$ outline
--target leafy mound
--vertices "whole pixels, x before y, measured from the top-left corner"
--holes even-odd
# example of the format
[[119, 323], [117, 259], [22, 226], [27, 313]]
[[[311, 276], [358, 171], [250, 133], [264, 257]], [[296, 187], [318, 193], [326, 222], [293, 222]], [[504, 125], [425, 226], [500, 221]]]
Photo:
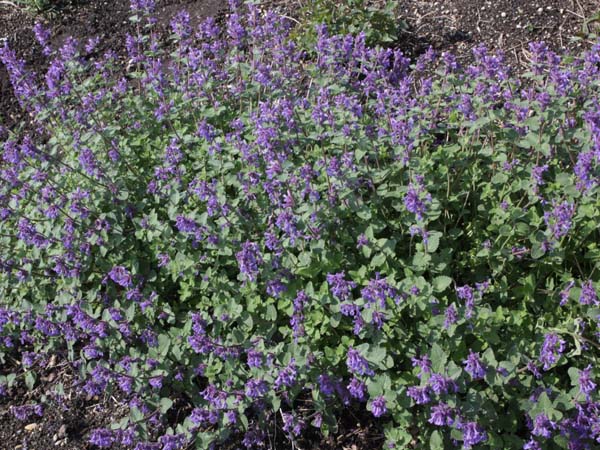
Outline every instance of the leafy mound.
[[[34, 369], [54, 354], [66, 354], [80, 369], [83, 391], [94, 396], [116, 391], [130, 399], [131, 414], [109, 429], [94, 430], [89, 439], [99, 448], [119, 444], [144, 449], [207, 448], [230, 440], [252, 449], [269, 445], [265, 423], [276, 421], [292, 442], [312, 427], [326, 434], [336, 431], [336, 418], [351, 408], [368, 409], [384, 426], [388, 446], [402, 448], [589, 448], [600, 441], [600, 405], [596, 387], [600, 311], [597, 291], [600, 139], [599, 81], [600, 45], [576, 58], [561, 58], [541, 43], [530, 44], [531, 71], [517, 80], [499, 56], [478, 47], [475, 64], [461, 70], [452, 55], [425, 53], [413, 67], [400, 51], [367, 47], [364, 34], [330, 37], [325, 26], [318, 27], [316, 48], [303, 51], [289, 38], [290, 24], [278, 16], [235, 4], [223, 30], [212, 19], [193, 30], [184, 11], [172, 21], [174, 48], [170, 54], [155, 40], [150, 0], [135, 0], [131, 4], [141, 33], [128, 39], [129, 71], [123, 72], [112, 53], [91, 61], [95, 40], [83, 45], [70, 40], [56, 52], [47, 46], [48, 33], [38, 26], [38, 39], [52, 59], [42, 86], [6, 46], [0, 54], [23, 104], [35, 120], [36, 135], [12, 133], [3, 144], [0, 195], [0, 307], [1, 359], [20, 354], [29, 385], [35, 384]], [[187, 417], [170, 416], [175, 398], [190, 404]], [[15, 384], [15, 374], [0, 378], [0, 393]], [[23, 416], [42, 412], [30, 405], [14, 412]]]

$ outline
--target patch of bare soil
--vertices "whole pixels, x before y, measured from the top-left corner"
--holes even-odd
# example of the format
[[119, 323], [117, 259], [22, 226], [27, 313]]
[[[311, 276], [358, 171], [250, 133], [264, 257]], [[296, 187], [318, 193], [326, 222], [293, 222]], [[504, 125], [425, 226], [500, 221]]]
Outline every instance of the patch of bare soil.
[[[100, 37], [100, 43], [96, 50], [98, 56], [111, 49], [121, 56], [125, 56], [125, 41], [127, 33], [135, 33], [135, 29], [129, 20], [130, 12], [130, 0], [70, 0], [58, 6], [53, 14], [48, 17], [35, 17], [23, 8], [18, 8], [0, 2], [0, 46], [6, 40], [20, 58], [24, 59], [28, 67], [39, 73], [44, 73], [48, 62], [34, 36], [32, 29], [35, 22], [40, 21], [50, 26], [53, 31], [51, 42], [54, 47], [60, 46], [68, 36], [72, 36], [84, 42], [89, 38]], [[158, 0], [156, 11], [158, 22], [158, 29], [167, 34], [171, 18], [182, 9], [187, 9], [195, 24], [205, 17], [217, 15], [223, 11], [228, 2], [220, 0]], [[25, 119], [12, 90], [6, 69], [0, 64], [0, 125], [10, 128]]]
[[483, 43], [492, 51], [503, 50], [508, 63], [516, 70], [522, 69], [527, 63], [528, 43], [534, 41], [544, 41], [552, 49], [556, 51], [576, 53], [590, 43], [585, 40], [575, 41], [572, 38], [581, 34], [587, 26], [589, 32], [597, 28], [598, 22], [592, 19], [600, 10], [600, 3], [596, 0], [398, 0], [398, 13], [411, 27], [405, 35], [412, 44], [412, 55], [421, 53], [431, 45], [436, 50], [454, 53], [461, 64], [468, 64], [472, 59], [472, 49]]

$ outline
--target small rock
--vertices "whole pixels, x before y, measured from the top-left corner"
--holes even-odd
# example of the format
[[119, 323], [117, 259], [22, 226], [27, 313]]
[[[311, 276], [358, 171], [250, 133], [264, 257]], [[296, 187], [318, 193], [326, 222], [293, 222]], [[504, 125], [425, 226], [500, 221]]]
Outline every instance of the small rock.
[[24, 429], [27, 431], [31, 432], [38, 428], [39, 425], [36, 423], [31, 423], [27, 425], [25, 425]]
[[66, 425], [62, 424], [58, 431], [58, 435], [61, 439], [62, 438], [66, 436]]
[[537, 9], [537, 13], [540, 14], [543, 12], [543, 8], [541, 7], [540, 7]]
[[502, 12], [501, 15], [501, 17], [505, 18], [507, 14], [504, 12]]

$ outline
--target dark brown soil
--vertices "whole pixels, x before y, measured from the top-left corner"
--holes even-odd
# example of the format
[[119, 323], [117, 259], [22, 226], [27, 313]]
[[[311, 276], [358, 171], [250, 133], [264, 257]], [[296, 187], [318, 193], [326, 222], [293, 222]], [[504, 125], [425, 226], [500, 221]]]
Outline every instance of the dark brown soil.
[[432, 45], [436, 50], [454, 53], [462, 64], [472, 61], [472, 49], [482, 43], [492, 51], [503, 50], [508, 63], [517, 71], [527, 64], [528, 43], [534, 41], [545, 41], [552, 50], [575, 53], [590, 43], [585, 39], [574, 42], [573, 37], [582, 34], [587, 25], [588, 32], [597, 31], [598, 22], [592, 20], [600, 10], [600, 3], [596, 0], [398, 0], [398, 13], [411, 26], [405, 36], [413, 45], [408, 50], [413, 54], [422, 52]]
[[[461, 63], [469, 63], [472, 49], [483, 42], [492, 50], [502, 49], [515, 70], [527, 63], [527, 42], [545, 40], [552, 49], [577, 52], [587, 41], [574, 42], [572, 37], [580, 33], [586, 24], [592, 29], [597, 23], [588, 22], [600, 8], [598, 0], [439, 0], [435, 1], [398, 0], [398, 13], [410, 26], [397, 45], [409, 55], [415, 56], [432, 46], [439, 51], [453, 52]], [[77, 379], [72, 370], [59, 364], [44, 371], [33, 391], [28, 391], [23, 384], [11, 390], [6, 397], [0, 397], [0, 450], [47, 450], [52, 448], [83, 450], [93, 448], [87, 441], [90, 429], [108, 425], [127, 413], [126, 404], [108, 395], [104, 398], [87, 398], [72, 388]], [[52, 41], [57, 46], [69, 35], [84, 39], [94, 36], [102, 38], [98, 53], [111, 49], [122, 55], [126, 33], [133, 31], [128, 20], [129, 0], [66, 0], [51, 19], [35, 18], [25, 11], [0, 3], [0, 46], [4, 39], [35, 71], [44, 71], [47, 63], [31, 31], [34, 21], [41, 20], [50, 23], [54, 30]], [[381, 448], [382, 433], [368, 415], [355, 416], [350, 413], [340, 420], [339, 435], [321, 441], [315, 436], [311, 444], [309, 435], [298, 448], [347, 449], [357, 450]], [[180, 8], [186, 8], [195, 20], [222, 12], [226, 4], [225, 0], [157, 0], [159, 25], [165, 31], [171, 18]], [[0, 124], [10, 128], [25, 120], [12, 91], [5, 69], [0, 66]], [[44, 395], [48, 396], [57, 382], [63, 383], [67, 395], [63, 404], [50, 400], [43, 416], [22, 422], [12, 416], [9, 407], [39, 402]], [[293, 0], [272, 1], [292, 15], [297, 5]], [[0, 374], [9, 369], [0, 365]]]
[[[22, 378], [8, 391], [6, 396], [0, 396], [0, 450], [44, 450], [54, 448], [68, 450], [82, 450], [94, 448], [87, 441], [89, 430], [105, 426], [127, 414], [127, 404], [108, 394], [103, 398], [90, 398], [78, 392], [76, 387], [78, 378], [69, 364], [56, 358], [51, 358], [44, 368], [36, 368], [38, 377], [32, 390], [27, 388]], [[25, 420], [17, 420], [10, 408], [30, 404], [38, 404], [44, 402], [43, 416], [39, 417], [34, 414]], [[6, 372], [20, 373], [19, 368], [11, 363], [0, 368], [0, 374]], [[56, 395], [56, 388], [61, 384], [64, 394], [61, 398]], [[115, 450], [121, 449], [115, 446]]]
[[[51, 15], [36, 17], [21, 8], [0, 4], [0, 46], [6, 39], [11, 47], [35, 72], [43, 72], [47, 66], [47, 60], [43, 55], [32, 31], [35, 22], [40, 21], [52, 27], [53, 33], [51, 41], [54, 46], [60, 46], [67, 36], [72, 36], [84, 41], [92, 37], [101, 37], [101, 42], [97, 49], [97, 54], [102, 54], [110, 48], [120, 55], [124, 55], [125, 37], [127, 33], [133, 33], [134, 29], [128, 19], [129, 15], [130, 0], [66, 0]], [[167, 30], [171, 19], [179, 10], [186, 9], [195, 23], [204, 18], [222, 12], [227, 3], [221, 0], [158, 0], [156, 12], [159, 30]], [[5, 68], [0, 63], [0, 125], [11, 128], [21, 120], [25, 119], [14, 96]]]

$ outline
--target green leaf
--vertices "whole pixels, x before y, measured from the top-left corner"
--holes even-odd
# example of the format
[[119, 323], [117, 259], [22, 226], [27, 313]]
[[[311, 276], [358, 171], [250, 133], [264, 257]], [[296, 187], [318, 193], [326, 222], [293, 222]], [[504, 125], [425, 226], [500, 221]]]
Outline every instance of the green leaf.
[[439, 276], [435, 278], [434, 278], [432, 282], [432, 286], [434, 291], [438, 293], [442, 292], [450, 286], [452, 282], [452, 278], [451, 278], [447, 276]]
[[386, 358], [386, 349], [380, 346], [374, 347], [376, 346], [369, 346], [369, 350], [365, 356], [368, 362], [373, 364], [378, 365]]
[[162, 414], [164, 414], [171, 408], [173, 404], [173, 400], [167, 397], [163, 397], [160, 401], [160, 410]]
[[429, 234], [427, 243], [426, 248], [427, 248], [427, 252], [430, 253], [436, 252], [439, 246], [442, 233], [438, 231], [430, 231]]
[[436, 343], [434, 343], [431, 348], [430, 357], [432, 364], [432, 370], [437, 373], [445, 373], [446, 363], [448, 359], [446, 354], [442, 348]]
[[28, 371], [25, 375], [25, 383], [26, 385], [29, 390], [33, 390], [34, 387], [37, 379], [36, 374], [32, 371]]
[[383, 253], [377, 253], [372, 259], [370, 263], [370, 266], [376, 268], [374, 267], [378, 267], [382, 265], [386, 262], [386, 255]]
[[444, 448], [444, 442], [442, 434], [437, 430], [434, 430], [431, 435], [430, 438], [430, 450], [443, 450]]

